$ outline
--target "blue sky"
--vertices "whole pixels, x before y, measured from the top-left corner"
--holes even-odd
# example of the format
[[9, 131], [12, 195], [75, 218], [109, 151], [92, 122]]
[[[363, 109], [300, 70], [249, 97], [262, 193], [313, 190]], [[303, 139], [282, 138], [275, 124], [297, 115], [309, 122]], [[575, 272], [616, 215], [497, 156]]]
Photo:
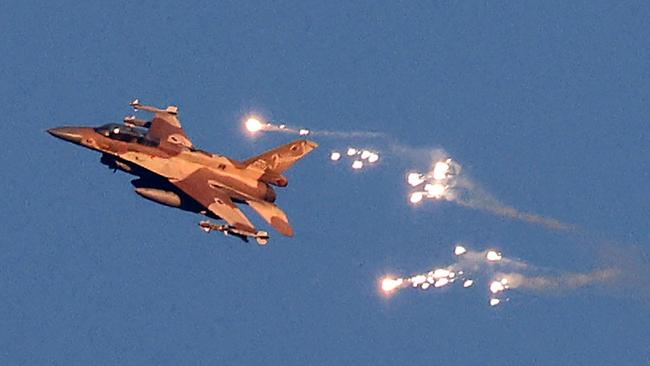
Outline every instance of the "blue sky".
[[[647, 277], [650, 236], [648, 221], [650, 171], [648, 129], [650, 83], [650, 6], [641, 1], [453, 2], [391, 2], [357, 5], [346, 2], [194, 2], [50, 3], [9, 1], [0, 4], [0, 93], [4, 115], [0, 128], [5, 140], [0, 158], [4, 171], [0, 201], [4, 211], [0, 256], [0, 364], [316, 364], [452, 364], [637, 365], [650, 363]], [[580, 225], [588, 235], [568, 235], [441, 201], [410, 207], [403, 175], [411, 169], [427, 169], [426, 160], [385, 155], [377, 168], [356, 172], [328, 163], [329, 150], [363, 143], [383, 151], [382, 142], [317, 138], [322, 147], [289, 172], [290, 185], [280, 193], [278, 202], [288, 214], [298, 235], [292, 240], [275, 235], [266, 249], [198, 231], [200, 217], [139, 199], [124, 173], [114, 174], [99, 163], [99, 155], [53, 139], [43, 131], [52, 126], [113, 123], [132, 111], [126, 105], [134, 97], [155, 105], [177, 104], [185, 127], [197, 146], [243, 159], [290, 140], [291, 136], [266, 134], [252, 140], [241, 131], [241, 118], [252, 110], [274, 120], [315, 129], [381, 131], [407, 147], [444, 148], [489, 192], [512, 207]], [[464, 241], [476, 249], [495, 248], [539, 266], [580, 273], [617, 259], [627, 276], [613, 288], [599, 285], [556, 294], [513, 291], [509, 303], [490, 309], [483, 289], [429, 293], [408, 290], [387, 299], [378, 292], [377, 279], [387, 273], [406, 276], [446, 262], [456, 241]], [[606, 246], [634, 253], [634, 261], [617, 258]]]

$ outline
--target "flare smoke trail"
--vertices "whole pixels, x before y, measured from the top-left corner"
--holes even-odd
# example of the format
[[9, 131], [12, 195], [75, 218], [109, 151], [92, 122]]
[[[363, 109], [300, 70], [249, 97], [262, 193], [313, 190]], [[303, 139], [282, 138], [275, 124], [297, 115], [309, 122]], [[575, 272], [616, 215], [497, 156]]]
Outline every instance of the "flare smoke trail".
[[402, 144], [393, 140], [389, 140], [388, 145], [389, 150], [395, 155], [410, 163], [425, 164], [429, 164], [433, 161], [437, 161], [444, 160], [448, 155], [442, 148], [416, 148]]
[[541, 225], [554, 230], [563, 231], [567, 231], [577, 229], [574, 225], [564, 223], [556, 219], [530, 213], [522, 212], [510, 206], [504, 204], [498, 200], [489, 193], [471, 181], [466, 177], [458, 177], [455, 183], [457, 192], [453, 201], [465, 207], [487, 211], [497, 215], [513, 219]]
[[495, 306], [511, 299], [507, 295], [508, 290], [519, 288], [523, 290], [541, 293], [557, 293], [591, 285], [612, 282], [621, 279], [621, 270], [612, 267], [601, 269], [586, 273], [581, 273], [554, 271], [534, 266], [524, 261], [505, 257], [502, 253], [495, 250], [477, 251], [469, 250], [461, 245], [457, 245], [454, 250], [456, 260], [447, 266], [435, 267], [428, 271], [408, 277], [394, 277], [386, 276], [381, 281], [381, 289], [385, 295], [391, 295], [402, 289], [409, 288], [418, 288], [423, 291], [451, 287], [458, 283], [465, 289], [479, 285], [486, 286], [490, 306]]
[[462, 170], [462, 166], [441, 150], [435, 150], [430, 154], [435, 157], [429, 173], [410, 173], [407, 178], [409, 184], [418, 190], [411, 193], [410, 201], [415, 204], [425, 198], [442, 199], [453, 202], [465, 207], [481, 210], [505, 217], [541, 225], [553, 230], [568, 231], [576, 229], [573, 225], [564, 223], [556, 219], [530, 213], [523, 212], [502, 203], [472, 180]]
[[510, 288], [519, 288], [538, 291], [557, 291], [574, 289], [597, 283], [604, 283], [613, 281], [621, 275], [621, 271], [614, 268], [608, 268], [587, 273], [567, 273], [556, 276], [529, 276], [519, 273], [500, 273], [496, 276], [507, 278]]
[[388, 136], [385, 134], [380, 132], [364, 131], [337, 131], [319, 130], [315, 130], [310, 133], [316, 136], [320, 136], [336, 138], [363, 138], [370, 139], [385, 138]]
[[298, 128], [289, 126], [281, 123], [261, 122], [259, 118], [255, 117], [251, 117], [246, 120], [245, 125], [246, 129], [251, 133], [255, 133], [260, 131], [269, 132], [277, 132], [305, 136], [309, 135], [336, 138], [387, 138], [386, 134], [380, 132], [362, 131], [340, 131], [318, 130], [312, 130], [305, 128]]

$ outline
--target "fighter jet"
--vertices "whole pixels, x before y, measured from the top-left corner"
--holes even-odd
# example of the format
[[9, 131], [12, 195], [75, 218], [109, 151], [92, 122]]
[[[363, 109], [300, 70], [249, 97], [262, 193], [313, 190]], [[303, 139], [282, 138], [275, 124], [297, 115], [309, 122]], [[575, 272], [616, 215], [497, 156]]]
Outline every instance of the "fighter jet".
[[318, 146], [314, 141], [297, 140], [244, 161], [239, 161], [220, 155], [207, 152], [195, 147], [184, 131], [178, 118], [178, 108], [172, 105], [164, 109], [143, 105], [137, 99], [129, 104], [135, 109], [154, 113], [154, 118], [149, 121], [139, 119], [134, 116], [126, 117], [121, 124], [112, 123], [97, 127], [60, 127], [47, 130], [53, 136], [102, 153], [100, 161], [114, 171], [120, 170], [139, 177], [131, 181], [136, 193], [145, 198], [161, 204], [201, 214], [216, 220], [223, 219], [227, 224], [217, 224], [210, 221], [202, 221], [198, 224], [202, 230], [209, 232], [214, 230], [246, 240], [250, 237], [255, 238], [260, 245], [267, 245], [270, 234], [256, 229], [236, 204], [248, 204], [268, 223], [284, 236], [293, 236], [294, 232], [284, 212], [274, 204], [277, 195], [271, 186], [286, 187], [288, 182], [284, 172]]

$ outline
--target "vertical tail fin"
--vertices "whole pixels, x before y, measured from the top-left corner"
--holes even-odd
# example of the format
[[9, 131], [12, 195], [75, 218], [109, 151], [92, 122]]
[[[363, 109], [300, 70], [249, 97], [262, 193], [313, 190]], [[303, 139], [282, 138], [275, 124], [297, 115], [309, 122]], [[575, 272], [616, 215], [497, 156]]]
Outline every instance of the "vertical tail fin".
[[261, 171], [278, 174], [279, 175], [288, 169], [299, 160], [305, 156], [318, 146], [318, 144], [312, 141], [306, 140], [297, 140], [268, 151], [260, 155], [247, 160], [242, 163], [248, 166], [253, 166]]

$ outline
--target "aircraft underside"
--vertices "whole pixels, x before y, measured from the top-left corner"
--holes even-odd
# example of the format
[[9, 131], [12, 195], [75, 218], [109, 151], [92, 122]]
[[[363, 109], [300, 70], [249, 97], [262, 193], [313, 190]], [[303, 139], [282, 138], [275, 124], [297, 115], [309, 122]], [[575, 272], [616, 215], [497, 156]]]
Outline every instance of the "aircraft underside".
[[103, 154], [100, 161], [114, 171], [119, 170], [138, 177], [138, 178], [131, 181], [136, 193], [144, 198], [165, 206], [177, 208], [189, 212], [201, 214], [216, 220], [221, 219], [195, 200], [173, 185], [165, 178], [124, 160], [107, 154]]
[[[115, 171], [119, 170], [139, 177], [130, 182], [135, 188], [135, 192], [142, 197], [159, 204], [180, 209], [186, 211], [203, 215], [214, 220], [223, 220], [194, 199], [172, 184], [165, 178], [134, 164], [119, 158], [104, 153], [101, 158], [101, 162]], [[205, 232], [218, 231], [227, 235], [236, 236], [247, 243], [249, 236], [253, 236], [261, 246], [268, 243], [269, 237], [268, 233], [264, 231], [259, 231], [255, 233], [244, 232], [230, 225], [222, 224], [216, 224], [206, 220], [199, 222], [199, 227]], [[235, 199], [236, 202], [245, 204], [247, 202]]]

